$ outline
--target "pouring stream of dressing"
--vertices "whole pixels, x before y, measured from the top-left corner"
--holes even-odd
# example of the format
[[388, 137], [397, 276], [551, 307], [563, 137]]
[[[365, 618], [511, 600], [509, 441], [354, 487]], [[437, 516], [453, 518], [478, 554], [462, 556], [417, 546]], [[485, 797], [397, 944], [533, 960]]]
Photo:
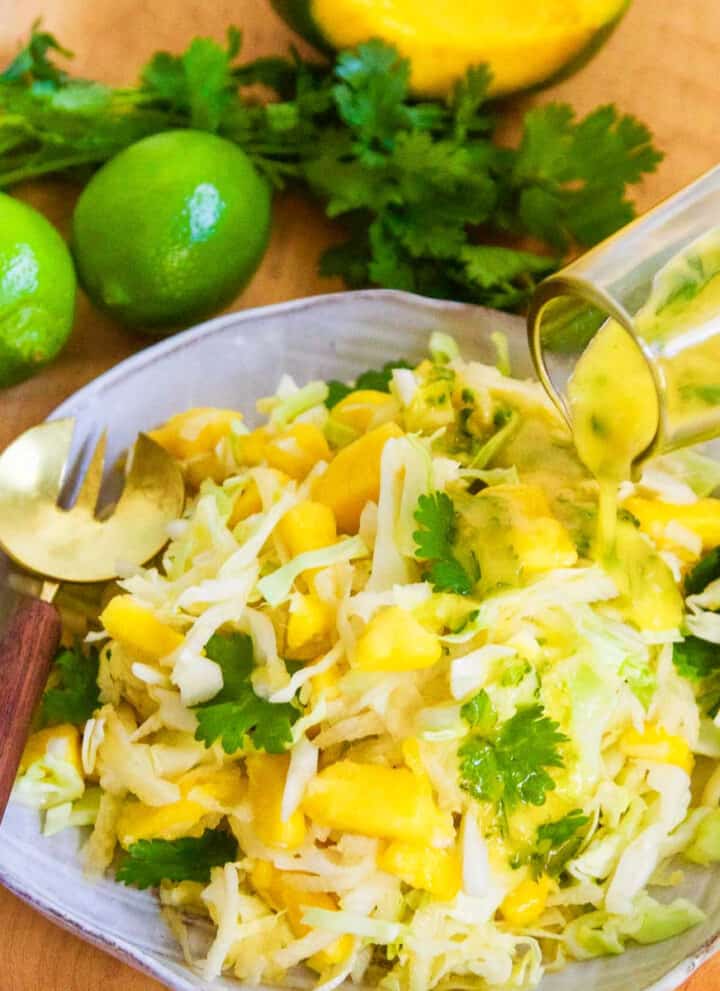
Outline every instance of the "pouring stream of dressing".
[[656, 433], [659, 414], [657, 395], [652, 375], [639, 348], [625, 329], [614, 321], [608, 321], [595, 336], [579, 360], [568, 386], [568, 398], [575, 444], [579, 457], [598, 481], [599, 493], [597, 550], [599, 558], [608, 559], [614, 555], [618, 487], [622, 481], [630, 478], [633, 462], [651, 443]]
[[[618, 322], [608, 319], [582, 354], [568, 383], [568, 402], [575, 445], [580, 458], [599, 483], [597, 557], [611, 564], [615, 558], [618, 488], [620, 483], [631, 478], [633, 467], [654, 440], [659, 425], [660, 413], [658, 394], [650, 367], [637, 342]], [[639, 336], [653, 349], [654, 359], [666, 383], [663, 397], [671, 423], [677, 428], [691, 422], [695, 434], [717, 435], [717, 406], [720, 402], [720, 228], [715, 228], [671, 259], [655, 276], [649, 299], [634, 318]]]

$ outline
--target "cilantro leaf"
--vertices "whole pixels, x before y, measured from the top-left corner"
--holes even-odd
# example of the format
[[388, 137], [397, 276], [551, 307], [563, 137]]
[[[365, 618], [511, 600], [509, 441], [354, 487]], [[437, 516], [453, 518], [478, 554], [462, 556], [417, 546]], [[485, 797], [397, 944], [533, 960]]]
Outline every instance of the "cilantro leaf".
[[25, 76], [54, 87], [60, 86], [67, 77], [67, 73], [57, 67], [48, 57], [48, 53], [55, 52], [68, 58], [73, 54], [63, 47], [52, 34], [39, 30], [40, 21], [36, 20], [33, 24], [28, 42], [0, 75], [0, 81], [5, 82], [21, 81]]
[[459, 561], [451, 557], [446, 559], [432, 562], [428, 570], [427, 575], [433, 586], [434, 591], [439, 592], [443, 591], [460, 595], [470, 595], [475, 585], [473, 578]]
[[496, 246], [472, 245], [461, 248], [460, 256], [467, 278], [487, 294], [486, 299], [488, 305], [500, 308], [515, 308], [528, 299], [541, 279], [553, 272], [557, 266], [557, 259], [525, 251], [519, 251]]
[[466, 596], [471, 593], [478, 576], [472, 576], [454, 555], [453, 543], [457, 533], [457, 514], [451, 498], [445, 492], [435, 492], [429, 495], [420, 495], [414, 517], [420, 528], [412, 534], [416, 545], [416, 555], [418, 559], [431, 562], [427, 574], [436, 592], [447, 591]]
[[673, 644], [673, 662], [678, 672], [683, 676], [694, 681], [699, 681], [720, 672], [720, 645], [706, 641], [694, 636], [686, 636], [683, 641]]
[[584, 838], [583, 829], [591, 820], [578, 808], [568, 813], [561, 819], [540, 825], [537, 830], [534, 849], [515, 858], [511, 865], [518, 867], [529, 863], [536, 878], [544, 873], [556, 877], [561, 874], [567, 862], [574, 857], [582, 845]]
[[237, 856], [237, 842], [231, 834], [219, 829], [206, 830], [200, 838], [187, 837], [173, 841], [157, 840], [140, 840], [129, 847], [128, 852], [116, 874], [116, 879], [127, 885], [134, 885], [142, 889], [158, 886], [164, 880], [175, 882], [192, 881], [203, 883], [209, 882], [212, 868], [234, 861]]
[[240, 31], [232, 26], [227, 31], [227, 49], [223, 49], [210, 38], [196, 37], [182, 56], [174, 56], [165, 52], [156, 53], [143, 71], [142, 82], [147, 95], [158, 97], [167, 102], [175, 112], [188, 114], [190, 127], [211, 131], [217, 131], [226, 109], [233, 97], [236, 84], [232, 72], [232, 63], [240, 48]]
[[497, 713], [487, 692], [483, 689], [461, 706], [460, 715], [472, 728], [482, 735], [490, 735], [497, 721]]
[[[54, 53], [67, 54], [57, 40], [35, 26], [25, 47], [0, 76], [0, 187], [34, 176], [96, 167], [142, 137], [174, 128], [195, 127], [217, 133], [240, 146], [275, 187], [291, 181], [321, 201], [328, 217], [344, 217], [348, 241], [329, 248], [320, 260], [321, 273], [340, 276], [352, 287], [373, 284], [512, 310], [524, 305], [537, 282], [576, 248], [593, 245], [634, 215], [627, 189], [655, 168], [660, 158], [644, 125], [611, 107], [601, 107], [579, 120], [569, 106], [555, 103], [527, 113], [522, 138], [515, 149], [495, 140], [498, 104], [488, 101], [490, 71], [481, 65], [469, 69], [446, 100], [419, 101], [409, 92], [410, 65], [392, 46], [376, 39], [339, 54], [331, 64], [270, 56], [239, 65], [240, 31], [231, 27], [225, 46], [207, 38], [195, 38], [183, 54], [157, 53], [143, 70], [139, 87], [117, 89], [74, 78], [55, 64]], [[258, 83], [273, 90], [275, 98], [265, 103], [244, 89]], [[539, 242], [537, 255], [521, 249], [529, 236]]]
[[97, 650], [91, 648], [86, 655], [79, 647], [59, 651], [54, 661], [54, 669], [59, 675], [58, 686], [46, 689], [41, 701], [41, 718], [43, 725], [55, 725], [67, 722], [79, 726], [88, 720], [99, 705], [99, 692], [97, 681], [99, 662]]
[[646, 127], [630, 115], [621, 115], [611, 104], [598, 108], [581, 121], [576, 121], [573, 110], [567, 105], [556, 103], [533, 109], [526, 115], [523, 135], [513, 169], [512, 184], [516, 195], [518, 216], [523, 229], [547, 242], [556, 250], [565, 251], [574, 241], [582, 246], [590, 246], [630, 220], [635, 213], [625, 196], [626, 185], [638, 182], [644, 173], [654, 171], [661, 157], [652, 144], [651, 134]]
[[493, 802], [504, 816], [521, 803], [544, 805], [547, 791], [555, 789], [555, 782], [544, 768], [564, 766], [558, 747], [568, 739], [559, 729], [559, 725], [546, 715], [540, 703], [520, 710], [510, 719], [506, 721], [492, 737], [470, 736], [459, 748], [461, 786], [476, 799]]
[[213, 699], [195, 708], [198, 724], [195, 737], [209, 747], [219, 738], [226, 753], [232, 754], [245, 748], [249, 739], [256, 749], [272, 753], [283, 753], [292, 742], [291, 728], [300, 713], [291, 703], [272, 703], [258, 696], [253, 690], [251, 676], [254, 664], [252, 639], [244, 634], [237, 633], [229, 635], [216, 634], [206, 643], [205, 654], [221, 667], [223, 678], [223, 688]]
[[327, 384], [328, 388], [328, 392], [325, 401], [325, 405], [328, 409], [332, 409], [343, 399], [353, 391], [353, 386], [338, 380], [328, 380]]
[[348, 384], [335, 379], [327, 381], [328, 389], [328, 394], [325, 400], [326, 407], [331, 409], [349, 394], [356, 390], [370, 390], [389, 393], [393, 370], [397, 368], [411, 369], [411, 365], [403, 359], [388, 362], [379, 370], [371, 369], [361, 373], [353, 384]]
[[684, 590], [686, 596], [700, 594], [713, 581], [720, 578], [720, 546], [703, 556], [699, 562], [690, 570], [685, 579]]
[[444, 558], [452, 555], [452, 544], [456, 534], [457, 522], [457, 515], [451, 498], [445, 492], [435, 492], [429, 495], [420, 495], [414, 517], [421, 529], [413, 533], [417, 555], [421, 559], [427, 560]]

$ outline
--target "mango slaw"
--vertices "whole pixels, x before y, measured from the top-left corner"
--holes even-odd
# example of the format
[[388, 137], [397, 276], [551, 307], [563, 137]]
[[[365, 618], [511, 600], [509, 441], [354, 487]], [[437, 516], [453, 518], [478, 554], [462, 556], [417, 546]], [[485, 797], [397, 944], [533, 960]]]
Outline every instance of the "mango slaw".
[[[150, 434], [183, 465], [189, 500], [160, 562], [129, 572], [107, 592], [84, 649], [98, 649], [98, 705], [86, 721], [46, 727], [29, 738], [14, 797], [43, 810], [46, 835], [70, 826], [92, 827], [83, 849], [88, 870], [99, 874], [121, 860], [171, 853], [183, 862], [160, 869], [159, 902], [189, 961], [207, 981], [225, 972], [245, 981], [292, 984], [303, 965], [325, 991], [347, 980], [391, 990], [535, 988], [546, 970], [677, 935], [705, 918], [699, 907], [671, 893], [687, 863], [704, 864], [720, 860], [720, 687], [713, 679], [720, 662], [720, 572], [706, 556], [720, 541], [719, 465], [695, 451], [665, 456], [621, 488], [615, 566], [596, 560], [597, 486], [574, 453], [570, 435], [538, 384], [513, 378], [501, 345], [502, 369], [463, 360], [452, 338], [434, 333], [429, 357], [412, 368], [402, 361], [375, 374], [373, 389], [318, 381], [300, 386], [284, 375], [275, 394], [257, 403], [265, 425], [250, 430], [238, 411], [207, 408], [181, 412]], [[214, 837], [231, 844], [231, 858], [200, 869], [197, 858]], [[210, 922], [210, 942], [199, 951], [191, 934], [195, 917]]]

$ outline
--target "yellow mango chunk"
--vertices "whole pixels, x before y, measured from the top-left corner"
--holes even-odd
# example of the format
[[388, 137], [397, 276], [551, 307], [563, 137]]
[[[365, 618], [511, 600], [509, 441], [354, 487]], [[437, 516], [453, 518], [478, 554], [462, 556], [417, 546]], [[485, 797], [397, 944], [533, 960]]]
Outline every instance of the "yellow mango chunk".
[[368, 502], [377, 502], [379, 496], [381, 459], [384, 446], [389, 439], [402, 436], [402, 431], [397, 424], [390, 422], [367, 433], [340, 450], [332, 461], [323, 475], [315, 482], [312, 497], [332, 509], [341, 532], [352, 534], [358, 531], [361, 513]]
[[255, 481], [251, 480], [246, 486], [235, 498], [230, 516], [228, 519], [228, 526], [231, 530], [240, 522], [257, 513], [262, 510], [262, 500]]
[[183, 643], [184, 637], [174, 629], [158, 620], [151, 610], [139, 604], [129, 594], [113, 597], [100, 616], [100, 622], [111, 638], [120, 642], [131, 652], [144, 660], [156, 661], [174, 652]]
[[262, 427], [241, 435], [235, 439], [235, 450], [238, 460], [242, 463], [251, 466], [257, 466], [263, 463], [266, 456], [265, 450], [270, 433], [267, 428]]
[[213, 451], [219, 441], [231, 433], [233, 425], [242, 421], [243, 417], [240, 411], [208, 407], [198, 407], [176, 414], [160, 427], [150, 432], [149, 436], [180, 461]]
[[266, 428], [260, 428], [237, 439], [236, 448], [239, 459], [244, 463], [250, 465], [259, 465], [264, 463], [285, 473], [292, 478], [298, 480], [303, 479], [314, 465], [320, 460], [330, 460], [330, 450], [323, 432], [313, 424], [303, 423], [295, 423], [279, 433], [273, 434]]
[[328, 461], [331, 455], [329, 447], [323, 432], [317, 427], [308, 423], [296, 423], [271, 439], [266, 446], [266, 457], [269, 465], [284, 472], [292, 478], [299, 480], [304, 478], [318, 461]]
[[523, 881], [505, 897], [500, 907], [500, 911], [507, 923], [515, 928], [526, 928], [538, 919], [544, 911], [547, 903], [548, 896], [554, 887], [553, 881], [545, 874], [536, 880], [528, 878]]
[[281, 805], [289, 763], [289, 754], [255, 754], [247, 757], [246, 766], [248, 777], [248, 795], [253, 814], [254, 829], [262, 842], [269, 846], [275, 846], [287, 849], [295, 849], [303, 843], [306, 833], [305, 817], [300, 809], [296, 809], [287, 821], [283, 821], [281, 815]]
[[205, 829], [216, 826], [223, 814], [242, 802], [246, 793], [246, 780], [239, 767], [231, 765], [214, 770], [203, 767], [192, 770], [183, 775], [178, 782], [182, 796], [180, 800], [164, 806], [149, 806], [132, 798], [126, 801], [118, 818], [117, 831], [119, 842], [125, 848], [142, 839], [155, 839], [172, 840], [184, 836], [200, 836]]
[[619, 742], [620, 750], [628, 756], [637, 759], [655, 762], [674, 764], [691, 775], [694, 765], [694, 759], [688, 743], [683, 737], [668, 733], [663, 727], [653, 723], [647, 723], [641, 733], [633, 727], [627, 730], [621, 737]]
[[329, 641], [334, 619], [331, 607], [313, 594], [298, 594], [293, 597], [289, 612], [286, 633], [286, 655], [291, 660], [308, 660], [317, 656], [330, 646]]
[[322, 672], [318, 672], [311, 680], [313, 694], [313, 699], [323, 696], [328, 700], [339, 697], [340, 691], [338, 686], [339, 676], [337, 666]]
[[369, 429], [391, 419], [398, 411], [398, 403], [390, 394], [374, 390], [357, 390], [350, 393], [332, 408], [332, 419], [360, 434], [364, 433]]
[[490, 487], [479, 494], [485, 498], [502, 499], [510, 508], [511, 528], [510, 536], [514, 550], [520, 561], [524, 573], [528, 575], [548, 570], [573, 566], [577, 560], [576, 549], [566, 529], [552, 514], [546, 495], [540, 486], [527, 484], [504, 484]]
[[436, 663], [442, 655], [442, 647], [438, 637], [424, 628], [410, 612], [399, 607], [393, 606], [380, 609], [372, 618], [357, 642], [353, 666], [363, 671], [403, 671], [427, 668]]
[[720, 500], [708, 497], [689, 504], [676, 504], [639, 497], [631, 497], [625, 501], [624, 506], [639, 522], [642, 530], [655, 540], [661, 543], [664, 536], [665, 529], [669, 523], [676, 523], [693, 533], [701, 539], [705, 550], [713, 548], [720, 544]]
[[287, 512], [278, 524], [277, 531], [291, 557], [332, 545], [337, 541], [337, 528], [334, 514], [329, 507], [319, 502], [306, 500], [299, 503]]
[[209, 823], [216, 825], [220, 818], [220, 814], [213, 814], [199, 802], [183, 799], [165, 806], [153, 807], [131, 799], [126, 801], [119, 815], [116, 828], [120, 845], [125, 849], [140, 840], [159, 839], [170, 841], [183, 836], [200, 836]]
[[427, 783], [407, 768], [393, 768], [344, 760], [326, 767], [308, 785], [303, 803], [304, 811], [311, 820], [329, 828], [370, 836], [431, 844], [448, 842], [454, 834], [451, 820], [437, 808]]
[[[307, 908], [319, 908], [331, 911], [337, 910], [338, 906], [337, 900], [331, 895], [325, 892], [303, 890], [297, 883], [304, 875], [280, 871], [267, 861], [256, 861], [251, 873], [250, 880], [257, 893], [276, 911], [285, 911], [287, 919], [295, 936], [301, 938], [312, 930], [301, 920]], [[340, 937], [323, 950], [315, 954], [306, 962], [317, 971], [322, 971], [346, 958], [353, 948], [352, 936], [345, 935]]]
[[443, 900], [452, 900], [461, 888], [462, 874], [460, 862], [455, 850], [438, 849], [425, 844], [413, 843], [396, 840], [388, 845], [378, 856], [378, 865], [380, 869], [396, 876], [414, 888], [425, 890]]
[[72, 765], [79, 775], [83, 774], [81, 755], [81, 734], [77, 727], [69, 723], [58, 725], [41, 730], [31, 735], [28, 739], [23, 752], [18, 770], [19, 775], [23, 773], [29, 766], [49, 754]]
[[247, 791], [247, 780], [238, 765], [231, 764], [214, 770], [203, 767], [198, 767], [184, 774], [178, 783], [183, 795], [197, 801], [222, 806], [224, 810], [231, 810], [245, 799]]

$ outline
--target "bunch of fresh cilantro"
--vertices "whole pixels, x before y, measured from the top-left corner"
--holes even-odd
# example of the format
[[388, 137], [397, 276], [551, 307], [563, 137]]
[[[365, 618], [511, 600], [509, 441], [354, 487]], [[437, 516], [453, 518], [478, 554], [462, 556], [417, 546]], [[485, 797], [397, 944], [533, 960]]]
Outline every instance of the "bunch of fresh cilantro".
[[[277, 188], [295, 183], [323, 202], [327, 215], [346, 219], [348, 237], [344, 244], [328, 249], [319, 261], [322, 272], [342, 276], [350, 286], [373, 284], [511, 309], [522, 306], [536, 284], [572, 250], [589, 247], [631, 219], [634, 211], [626, 189], [655, 168], [661, 158], [645, 125], [607, 105], [578, 120], [568, 105], [552, 104], [528, 111], [517, 147], [503, 147], [493, 138], [500, 110], [488, 101], [489, 72], [481, 66], [470, 70], [447, 101], [416, 101], [408, 95], [409, 65], [391, 46], [376, 40], [340, 54], [334, 64], [320, 65], [298, 57], [266, 58], [238, 65], [241, 33], [230, 28], [226, 48], [207, 38], [196, 38], [181, 56], [158, 52], [143, 70], [137, 88], [118, 89], [71, 77], [55, 60], [68, 54], [53, 36], [35, 28], [27, 45], [0, 76], [0, 187], [37, 175], [95, 167], [141, 137], [170, 128], [191, 127], [217, 132], [240, 145]], [[515, 248], [531, 240], [538, 252]], [[257, 83], [274, 98], [258, 98]]]

